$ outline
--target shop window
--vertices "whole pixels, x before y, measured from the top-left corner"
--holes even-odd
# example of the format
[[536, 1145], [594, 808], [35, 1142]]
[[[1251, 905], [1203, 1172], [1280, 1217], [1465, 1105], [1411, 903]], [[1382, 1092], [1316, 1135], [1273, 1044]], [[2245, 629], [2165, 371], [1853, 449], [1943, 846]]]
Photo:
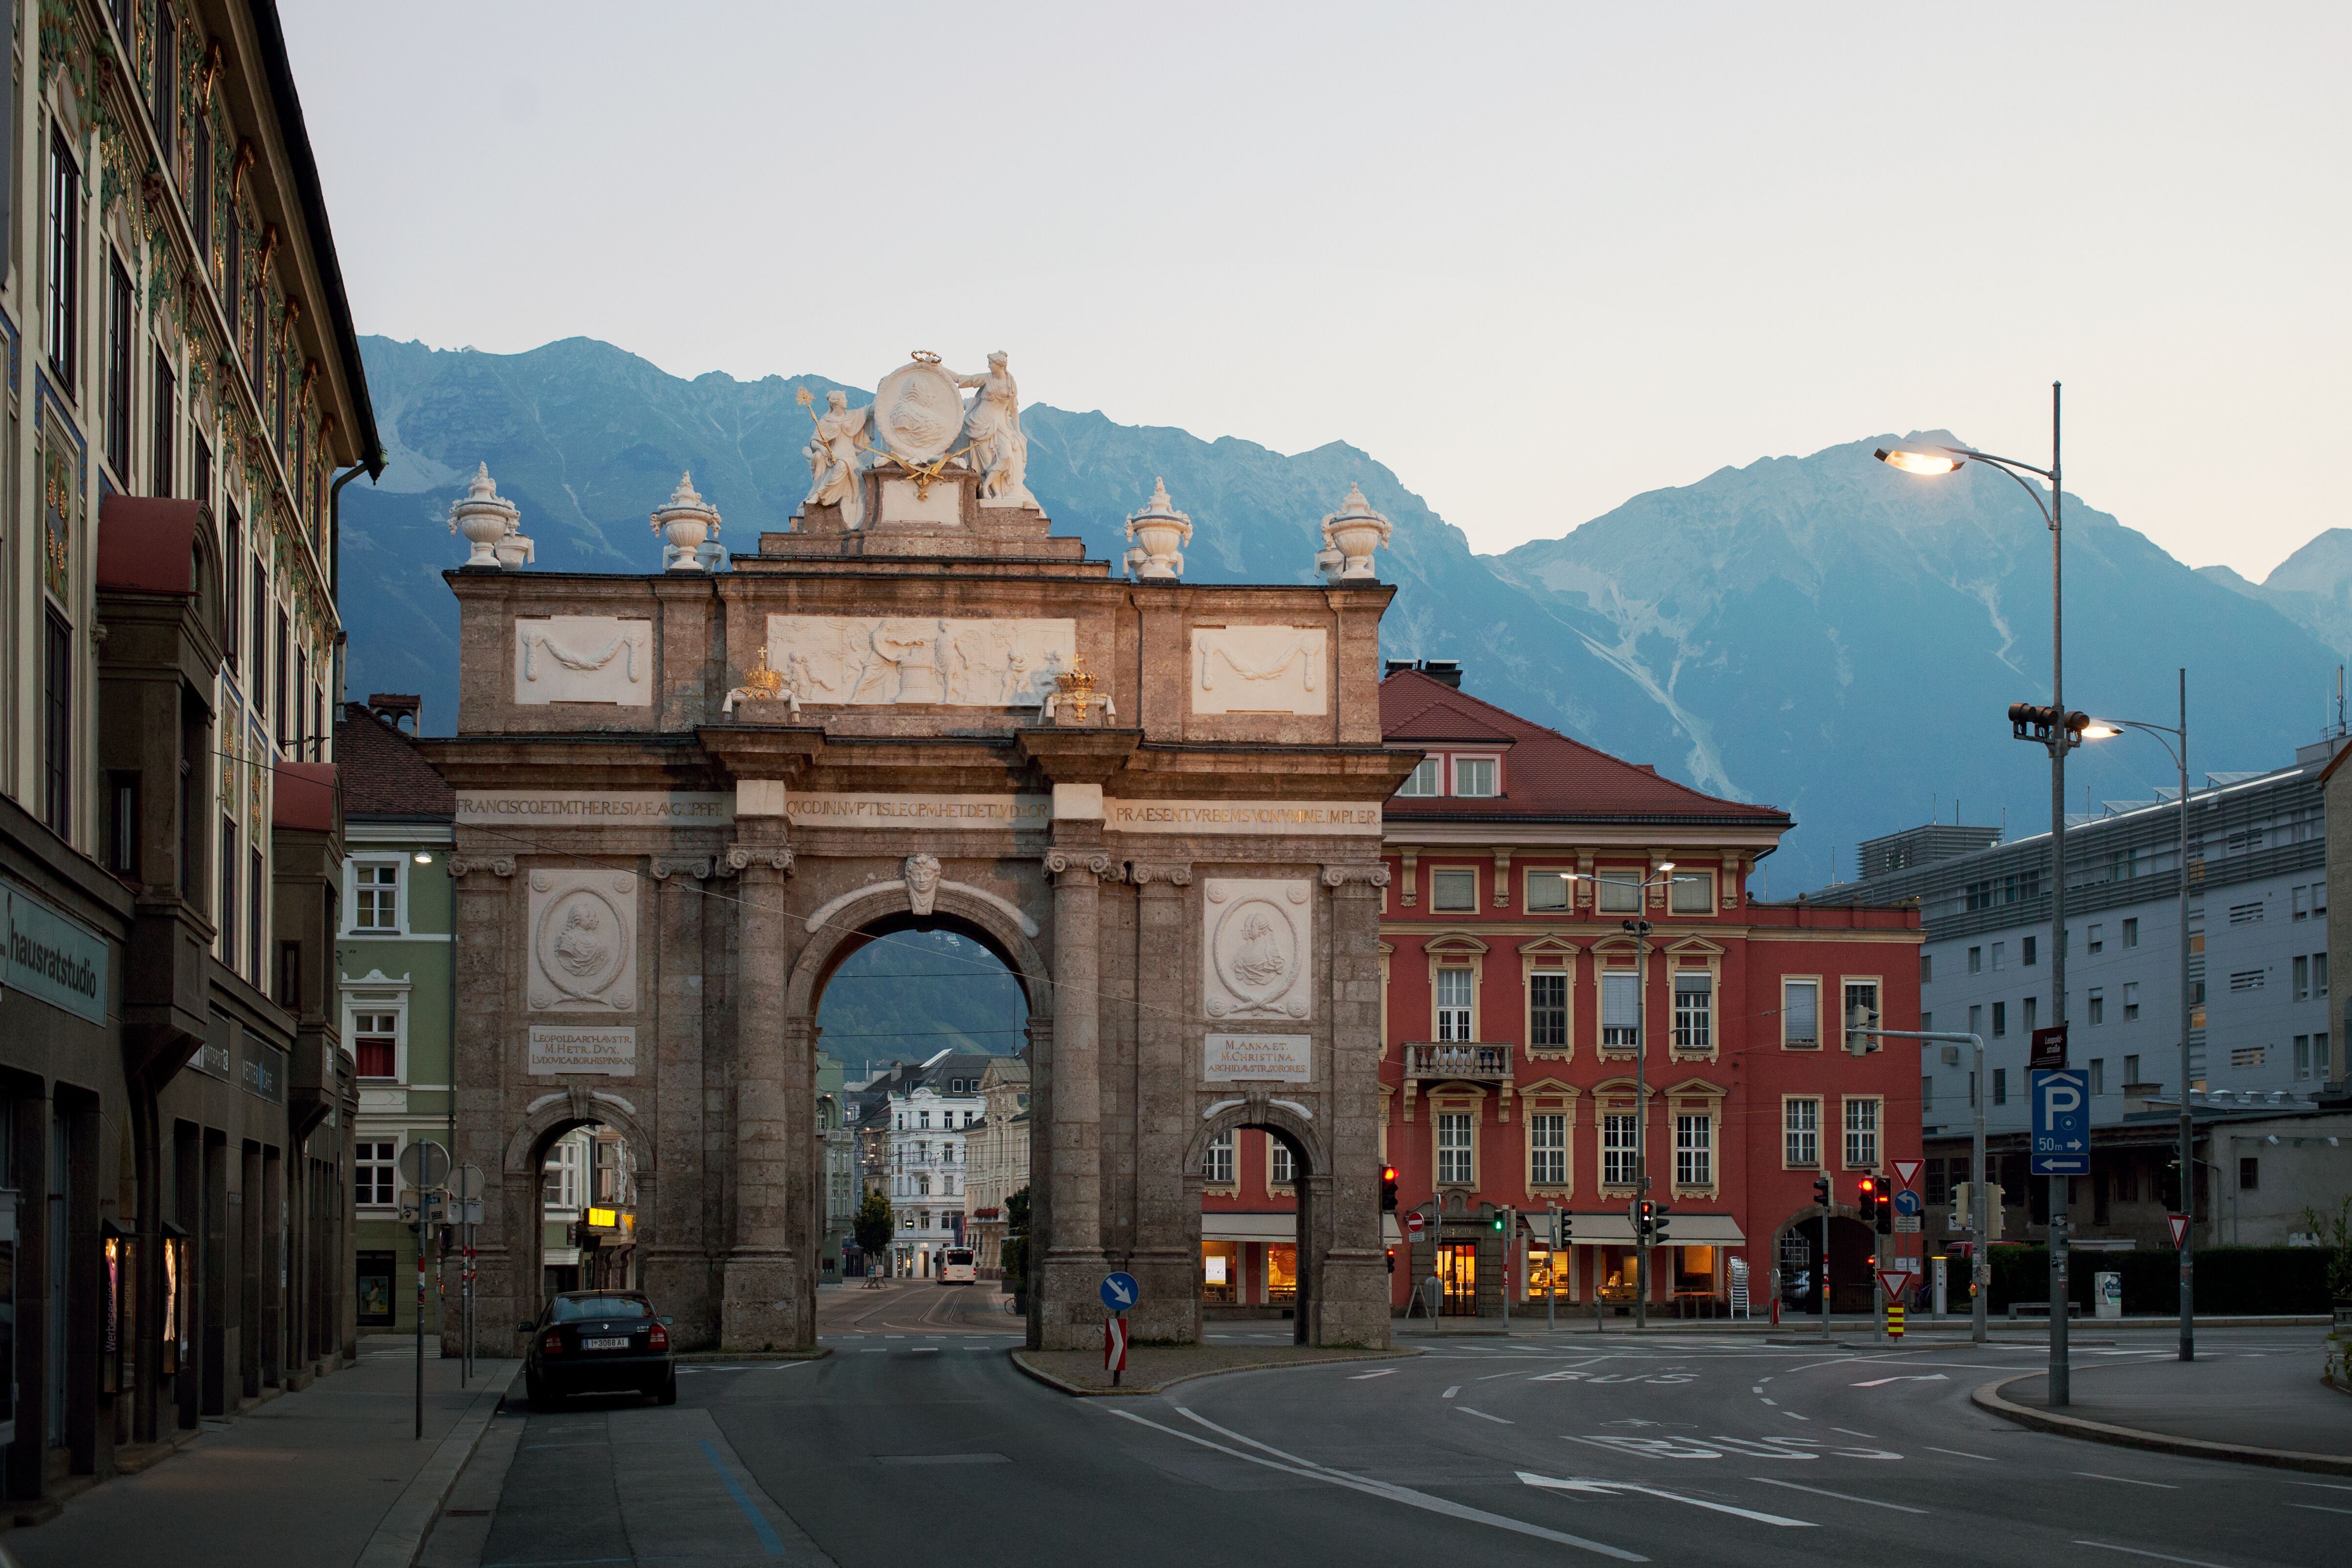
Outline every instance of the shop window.
[[1436, 972], [1436, 1001], [1435, 1009], [1436, 1039], [1441, 1042], [1467, 1041], [1473, 1039], [1473, 971], [1466, 967], [1441, 967]]
[[1440, 1244], [1435, 1249], [1436, 1270], [1442, 1285], [1442, 1316], [1477, 1316], [1475, 1243], [1454, 1242]]
[[1271, 1304], [1290, 1304], [1296, 1302], [1297, 1291], [1297, 1248], [1295, 1244], [1271, 1244], [1266, 1249], [1266, 1300]]
[[1714, 1291], [1714, 1277], [1717, 1249], [1711, 1245], [1685, 1246], [1669, 1248], [1674, 1256], [1675, 1278], [1674, 1291], [1677, 1296], [1711, 1295]]
[[356, 1296], [358, 1322], [363, 1326], [391, 1326], [395, 1321], [394, 1285], [397, 1258], [393, 1251], [365, 1250], [356, 1253]]
[[1238, 1299], [1239, 1268], [1239, 1243], [1228, 1241], [1203, 1241], [1202, 1246], [1202, 1300], [1207, 1304], [1234, 1304]]

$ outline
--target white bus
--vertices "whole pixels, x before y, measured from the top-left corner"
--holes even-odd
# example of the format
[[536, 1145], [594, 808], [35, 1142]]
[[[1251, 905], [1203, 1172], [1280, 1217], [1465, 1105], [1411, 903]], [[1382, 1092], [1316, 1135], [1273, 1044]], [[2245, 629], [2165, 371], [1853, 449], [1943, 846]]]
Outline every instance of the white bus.
[[967, 1248], [950, 1248], [943, 1250], [940, 1278], [942, 1283], [972, 1283], [976, 1281], [973, 1250]]

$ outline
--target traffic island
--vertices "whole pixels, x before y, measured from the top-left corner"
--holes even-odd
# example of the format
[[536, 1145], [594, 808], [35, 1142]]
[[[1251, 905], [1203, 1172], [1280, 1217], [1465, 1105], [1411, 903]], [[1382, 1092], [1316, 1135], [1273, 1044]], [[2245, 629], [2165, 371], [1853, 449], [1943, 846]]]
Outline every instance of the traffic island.
[[1975, 1406], [2017, 1424], [2057, 1435], [2155, 1451], [2328, 1474], [2352, 1475], [2352, 1404], [2326, 1384], [2303, 1354], [2118, 1364], [2074, 1369], [2074, 1397], [2067, 1406], [2053, 1410], [2047, 1402], [2045, 1373], [2031, 1373], [1988, 1383], [1971, 1391]]
[[1276, 1370], [1337, 1363], [1410, 1358], [1423, 1354], [1422, 1350], [1285, 1345], [1237, 1346], [1197, 1344], [1131, 1345], [1118, 1387], [1114, 1387], [1099, 1350], [1037, 1351], [1018, 1348], [1009, 1352], [1013, 1362], [1025, 1375], [1071, 1396], [1154, 1395], [1184, 1381], [1234, 1372]]

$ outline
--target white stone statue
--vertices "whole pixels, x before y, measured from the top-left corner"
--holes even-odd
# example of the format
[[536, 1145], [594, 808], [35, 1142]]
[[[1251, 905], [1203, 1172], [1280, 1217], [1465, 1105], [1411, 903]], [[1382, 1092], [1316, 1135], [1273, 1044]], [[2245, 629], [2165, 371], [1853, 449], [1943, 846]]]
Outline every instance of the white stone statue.
[[[845, 392], [836, 389], [826, 393], [827, 409], [822, 415], [810, 412], [814, 424], [813, 440], [805, 450], [814, 483], [803, 505], [837, 505], [845, 529], [863, 528], [863, 455], [872, 447], [868, 429], [871, 408], [848, 409]], [[798, 394], [803, 406], [809, 406], [812, 401], [805, 387]]]
[[1370, 508], [1359, 486], [1353, 482], [1339, 509], [1323, 517], [1321, 528], [1325, 549], [1316, 558], [1328, 580], [1370, 580], [1375, 578], [1374, 551], [1389, 543], [1393, 527], [1388, 518]]
[[980, 495], [983, 504], [1034, 507], [1037, 504], [1025, 485], [1026, 441], [1020, 426], [1017, 389], [1003, 350], [988, 355], [988, 371], [982, 374], [955, 376], [956, 385], [977, 391], [965, 410], [963, 434], [972, 468], [981, 476]]

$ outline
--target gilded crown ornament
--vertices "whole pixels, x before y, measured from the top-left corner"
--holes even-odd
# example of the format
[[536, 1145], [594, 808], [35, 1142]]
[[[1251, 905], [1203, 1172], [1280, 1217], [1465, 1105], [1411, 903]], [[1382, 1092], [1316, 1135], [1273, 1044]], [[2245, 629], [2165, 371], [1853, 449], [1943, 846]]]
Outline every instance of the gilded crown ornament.
[[1095, 694], [1096, 677], [1085, 669], [1082, 658], [1074, 655], [1069, 666], [1055, 676], [1061, 705], [1066, 705], [1076, 723], [1085, 723], [1092, 705], [1097, 700]]

